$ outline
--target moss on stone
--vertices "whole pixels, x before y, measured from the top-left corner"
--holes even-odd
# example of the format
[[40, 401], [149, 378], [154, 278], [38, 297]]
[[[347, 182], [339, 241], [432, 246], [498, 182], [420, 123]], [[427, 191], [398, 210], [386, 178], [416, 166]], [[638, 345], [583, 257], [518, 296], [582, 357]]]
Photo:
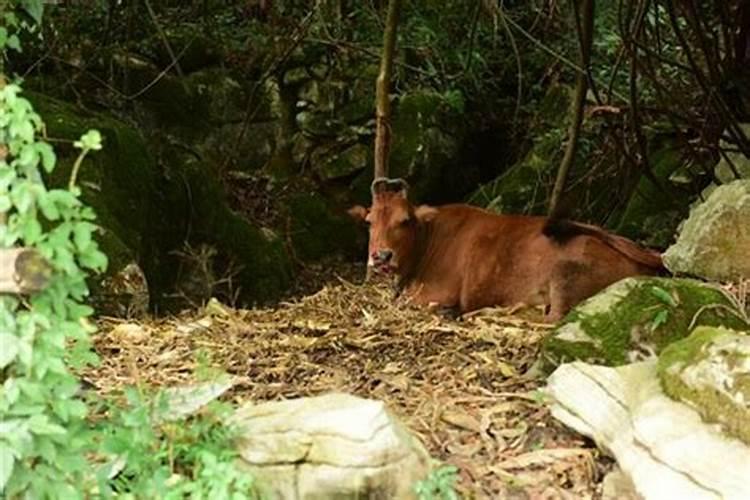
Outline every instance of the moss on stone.
[[[393, 141], [389, 163], [390, 177], [400, 177], [408, 180], [411, 187], [411, 193], [414, 200], [425, 201], [455, 197], [456, 193], [465, 189], [469, 172], [468, 168], [456, 164], [460, 147], [465, 138], [466, 128], [459, 112], [450, 106], [442, 94], [422, 91], [403, 95], [394, 108], [394, 114], [392, 123]], [[372, 173], [369, 169], [356, 179], [354, 184], [357, 189], [367, 193], [372, 177]]]
[[[643, 240], [647, 244], [663, 249], [671, 243], [675, 228], [686, 215], [689, 202], [687, 193], [671, 184], [669, 178], [683, 164], [680, 150], [671, 141], [663, 142], [650, 157], [652, 172], [661, 185], [657, 186], [649, 177], [642, 177], [623, 211], [615, 228], [616, 232], [632, 239]], [[665, 193], [661, 189], [665, 189], [669, 192]]]
[[746, 328], [747, 324], [730, 300], [718, 289], [695, 280], [651, 277], [639, 277], [621, 280], [580, 304], [570, 312], [545, 340], [543, 348], [543, 355], [546, 367], [551, 368], [565, 362], [579, 360], [612, 366], [621, 365], [645, 354], [658, 353], [667, 345], [687, 335], [690, 325], [726, 326], [732, 328]]
[[56, 168], [47, 179], [49, 187], [62, 187], [67, 185], [73, 164], [80, 151], [72, 147], [72, 141], [78, 140], [87, 130], [95, 128], [101, 132], [103, 140], [103, 150], [89, 154], [84, 161], [79, 172], [78, 183], [82, 190], [82, 199], [96, 211], [98, 223], [105, 229], [96, 238], [110, 259], [107, 274], [116, 273], [136, 255], [148, 254], [146, 247], [156, 219], [152, 215], [158, 209], [153, 205], [158, 194], [156, 166], [147, 149], [143, 138], [132, 128], [107, 116], [89, 112], [70, 104], [35, 92], [27, 91], [28, 97], [44, 121], [48, 136], [53, 139], [58, 160]]
[[690, 404], [708, 421], [720, 423], [728, 433], [750, 444], [750, 338], [748, 330], [741, 332], [724, 328], [702, 326], [694, 329], [689, 336], [666, 347], [659, 357], [658, 371], [663, 390], [673, 399]]
[[217, 177], [211, 173], [210, 168], [198, 161], [188, 161], [181, 165], [183, 175], [191, 190], [192, 209], [195, 213], [192, 240], [213, 244], [220, 253], [234, 258], [242, 267], [238, 277], [238, 284], [241, 288], [240, 298], [250, 302], [261, 302], [278, 297], [291, 284], [292, 268], [282, 239], [271, 230], [255, 226], [232, 211], [227, 204], [222, 187]]
[[313, 193], [297, 195], [291, 198], [288, 203], [289, 214], [291, 225], [291, 238], [296, 256], [303, 260], [317, 260], [335, 254], [344, 254], [350, 256], [356, 256], [361, 247], [361, 236], [352, 220], [342, 214], [336, 214], [321, 195]]

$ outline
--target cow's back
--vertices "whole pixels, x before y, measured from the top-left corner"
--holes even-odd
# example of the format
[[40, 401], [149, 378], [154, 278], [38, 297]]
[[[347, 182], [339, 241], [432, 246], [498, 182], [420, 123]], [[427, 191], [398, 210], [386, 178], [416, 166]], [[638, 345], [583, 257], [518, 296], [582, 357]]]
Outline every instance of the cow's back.
[[545, 218], [532, 216], [498, 215], [479, 208], [463, 205], [446, 205], [439, 208], [437, 216], [432, 220], [422, 266], [416, 278], [425, 302], [454, 303], [464, 311], [491, 305], [511, 303], [522, 300], [531, 300], [540, 303], [546, 299], [543, 291], [552, 249], [550, 240], [541, 234]]

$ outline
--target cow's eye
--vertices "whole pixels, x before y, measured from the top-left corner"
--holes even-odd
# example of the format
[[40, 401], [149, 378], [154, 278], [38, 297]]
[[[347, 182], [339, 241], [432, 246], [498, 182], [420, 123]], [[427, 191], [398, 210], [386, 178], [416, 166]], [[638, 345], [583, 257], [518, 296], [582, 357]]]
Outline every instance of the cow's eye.
[[402, 219], [399, 224], [402, 226], [406, 226], [410, 224], [412, 220], [410, 217], [409, 217]]

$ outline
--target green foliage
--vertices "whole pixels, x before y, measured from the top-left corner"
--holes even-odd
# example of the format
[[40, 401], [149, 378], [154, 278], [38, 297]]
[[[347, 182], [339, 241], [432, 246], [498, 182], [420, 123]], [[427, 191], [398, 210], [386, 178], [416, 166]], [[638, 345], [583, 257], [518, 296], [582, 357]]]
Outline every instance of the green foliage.
[[[89, 434], [85, 426], [86, 406], [77, 396], [78, 382], [68, 366], [81, 367], [97, 360], [91, 350], [89, 335], [93, 330], [87, 319], [93, 310], [83, 303], [89, 292], [85, 280], [89, 273], [103, 271], [107, 264], [106, 256], [100, 252], [93, 235], [96, 229], [94, 212], [79, 201], [80, 190], [46, 189], [39, 168], [52, 172], [56, 159], [51, 145], [37, 138], [42, 122], [16, 84], [6, 84], [0, 90], [0, 144], [7, 144], [7, 155], [0, 162], [0, 217], [4, 222], [0, 227], [0, 248], [33, 247], [53, 266], [54, 272], [47, 289], [27, 299], [4, 297], [0, 299], [0, 331], [3, 337], [3, 389], [0, 395], [0, 445], [4, 450], [0, 487], [10, 497], [23, 493], [32, 498], [81, 498], [87, 464], [83, 455]], [[89, 148], [83, 145], [82, 156]]]
[[171, 420], [159, 417], [170, 414], [166, 393], [160, 392], [150, 398], [130, 387], [126, 392], [128, 404], [125, 409], [105, 403], [102, 411], [110, 416], [97, 430], [97, 438], [100, 442], [99, 450], [111, 457], [116, 457], [98, 471], [99, 494], [105, 499], [124, 493], [127, 498], [194, 499], [225, 499], [240, 500], [256, 498], [252, 477], [234, 464], [239, 455], [232, 445], [233, 431], [221, 422], [231, 409], [227, 404], [212, 402], [197, 415], [187, 419]]
[[[252, 479], [236, 467], [231, 430], [222, 425], [220, 418], [228, 409], [216, 403], [200, 416], [176, 422], [155, 417], [165, 412], [163, 396], [149, 402], [133, 389], [127, 392], [129, 408], [121, 410], [110, 402], [101, 402], [107, 413], [98, 413], [99, 423], [93, 426], [74, 371], [99, 361], [91, 347], [90, 335], [95, 329], [87, 320], [94, 311], [84, 303], [89, 293], [86, 280], [90, 274], [103, 272], [108, 264], [94, 236], [98, 228], [94, 211], [83, 203], [76, 178], [84, 156], [103, 147], [100, 132], [90, 130], [72, 145], [81, 151], [73, 167], [67, 189], [47, 189], [44, 175], [53, 173], [57, 160], [53, 147], [39, 137], [44, 123], [24, 96], [19, 83], [7, 83], [5, 75], [0, 72], [0, 249], [22, 247], [35, 249], [53, 267], [49, 284], [44, 290], [29, 297], [1, 296], [0, 303], [0, 367], [2, 378], [0, 393], [0, 494], [4, 498], [65, 499], [90, 498], [202, 498], [239, 499], [252, 498]], [[11, 2], [11, 10], [3, 14], [5, 24], [0, 33], [0, 47], [4, 58], [8, 49], [21, 50], [17, 30], [30, 28], [26, 17], [38, 23], [42, 14], [42, 0]], [[115, 461], [95, 469], [92, 458], [104, 458], [115, 456]]]
[[415, 486], [415, 492], [420, 500], [457, 500], [459, 496], [454, 487], [457, 477], [458, 470], [455, 466], [449, 465], [442, 465], [442, 466], [432, 470], [426, 479], [418, 482]]

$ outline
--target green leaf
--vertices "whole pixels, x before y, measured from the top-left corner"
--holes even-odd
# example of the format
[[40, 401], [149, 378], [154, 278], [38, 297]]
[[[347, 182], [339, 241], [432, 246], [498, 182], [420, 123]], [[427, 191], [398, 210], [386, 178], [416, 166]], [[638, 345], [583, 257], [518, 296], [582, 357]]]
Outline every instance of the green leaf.
[[108, 260], [105, 254], [99, 251], [89, 252], [80, 256], [79, 260], [82, 266], [89, 269], [99, 272], [104, 272], [106, 269], [108, 264]]
[[678, 305], [677, 302], [667, 291], [660, 287], [652, 286], [650, 289], [651, 293], [659, 300], [665, 304], [675, 308]]
[[92, 232], [97, 228], [93, 224], [86, 222], [82, 222], [77, 224], [76, 224], [73, 230], [73, 236], [74, 242], [79, 251], [83, 252], [90, 246], [92, 239]]
[[0, 445], [0, 492], [3, 492], [11, 476], [14, 466], [15, 458], [11, 451], [9, 446], [2, 444], [4, 445]]
[[21, 229], [21, 233], [24, 240], [27, 245], [34, 245], [40, 241], [43, 231], [41, 225], [36, 218], [31, 218], [25, 222]]
[[37, 151], [40, 156], [42, 161], [42, 165], [45, 171], [49, 173], [53, 170], [56, 162], [56, 156], [53, 149], [49, 144], [45, 143], [37, 143], [36, 146]]
[[42, 196], [38, 201], [38, 206], [45, 218], [51, 221], [57, 221], [60, 217], [60, 213], [56, 204], [53, 199], [48, 196]]
[[652, 332], [656, 330], [659, 326], [663, 324], [668, 320], [669, 312], [667, 309], [662, 309], [655, 315], [651, 323], [650, 327]]
[[43, 14], [44, 6], [44, 0], [22, 0], [21, 5], [24, 10], [31, 16], [36, 24], [39, 25], [41, 24]]
[[18, 52], [21, 52], [21, 48], [20, 41], [17, 35], [13, 34], [8, 37], [5, 43], [5, 46]]
[[10, 197], [6, 194], [0, 194], [0, 213], [8, 212], [10, 209], [12, 204], [11, 203]]
[[81, 137], [79, 141], [74, 141], [74, 146], [85, 151], [90, 150], [99, 150], [102, 148], [101, 141], [101, 135], [99, 131], [91, 129], [87, 132]]
[[0, 369], [4, 368], [14, 361], [19, 351], [19, 339], [14, 335], [10, 333], [0, 333]]
[[10, 377], [4, 382], [3, 387], [4, 394], [6, 402], [10, 405], [13, 405], [17, 400], [20, 394], [20, 391], [18, 381], [16, 378]]
[[66, 430], [64, 428], [57, 424], [50, 422], [48, 416], [44, 414], [38, 414], [31, 417], [28, 422], [30, 431], [34, 434], [39, 435], [62, 435], [66, 434]]

